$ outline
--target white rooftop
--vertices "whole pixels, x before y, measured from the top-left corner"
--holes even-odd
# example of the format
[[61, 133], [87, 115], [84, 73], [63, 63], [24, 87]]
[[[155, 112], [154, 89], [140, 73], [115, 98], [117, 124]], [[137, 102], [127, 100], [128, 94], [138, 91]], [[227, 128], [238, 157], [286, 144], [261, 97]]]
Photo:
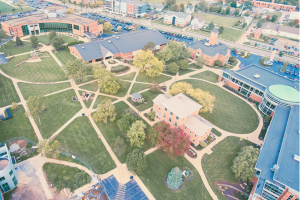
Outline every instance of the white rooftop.
[[184, 124], [186, 126], [193, 131], [198, 135], [201, 136], [209, 129], [214, 127], [211, 123], [207, 121], [198, 115], [193, 115], [186, 120]]

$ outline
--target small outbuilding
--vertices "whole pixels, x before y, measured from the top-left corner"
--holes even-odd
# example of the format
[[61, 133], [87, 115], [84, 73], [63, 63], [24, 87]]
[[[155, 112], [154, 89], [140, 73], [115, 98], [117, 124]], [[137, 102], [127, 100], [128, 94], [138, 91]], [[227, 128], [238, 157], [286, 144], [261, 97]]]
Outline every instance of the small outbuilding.
[[143, 97], [142, 96], [142, 95], [138, 93], [133, 93], [132, 96], [131, 100], [134, 102], [135, 102]]

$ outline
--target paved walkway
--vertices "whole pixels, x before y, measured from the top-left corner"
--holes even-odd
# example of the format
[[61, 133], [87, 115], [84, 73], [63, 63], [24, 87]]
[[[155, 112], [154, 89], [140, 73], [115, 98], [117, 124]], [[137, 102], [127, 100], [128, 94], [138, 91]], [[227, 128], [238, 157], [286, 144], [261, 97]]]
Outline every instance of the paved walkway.
[[[106, 148], [111, 157], [114, 161], [116, 165], [116, 168], [105, 174], [98, 174], [103, 179], [113, 174], [119, 182], [124, 184], [129, 181], [129, 177], [133, 174], [128, 171], [126, 164], [122, 164], [112, 150], [110, 146], [92, 118], [91, 115], [97, 109], [93, 109], [93, 105], [95, 104], [96, 100], [99, 95], [112, 97], [117, 99], [114, 104], [118, 102], [123, 101], [136, 112], [151, 126], [155, 123], [147, 119], [143, 114], [150, 111], [151, 108], [141, 112], [138, 111], [127, 99], [130, 94], [131, 89], [135, 83], [151, 84], [136, 81], [140, 70], [131, 66], [130, 71], [125, 74], [119, 75], [120, 78], [132, 72], [137, 72], [133, 80], [125, 80], [131, 83], [126, 95], [122, 97], [118, 97], [102, 93], [99, 89], [96, 92], [92, 91], [95, 95], [90, 107], [88, 109], [79, 94], [79, 90], [87, 91], [78, 87], [97, 81], [95, 80], [77, 85], [73, 80], [62, 81], [53, 83], [52, 84], [64, 82], [71, 82], [71, 87], [45, 95], [48, 96], [71, 89], [75, 91], [76, 95], [80, 102], [82, 109], [78, 112], [53, 134], [49, 139], [52, 140], [73, 121], [83, 113], [87, 116], [93, 127]], [[198, 153], [197, 159], [192, 159], [187, 156], [185, 156], [195, 167], [198, 171], [208, 191], [214, 200], [217, 198], [210, 186], [202, 169], [201, 160], [202, 156], [206, 153], [212, 153], [211, 148], [226, 137], [231, 136], [241, 137], [257, 144], [262, 143], [258, 140], [258, 136], [262, 127], [263, 123], [262, 119], [260, 117], [258, 128], [250, 134], [237, 134], [226, 131], [218, 127], [214, 127], [223, 134], [222, 136], [217, 138], [215, 142], [209, 145], [204, 149]], [[42, 167], [45, 162], [50, 162], [67, 165], [72, 167], [76, 167], [85, 171], [91, 176], [96, 175], [84, 167], [74, 163], [41, 157], [40, 155], [27, 160], [32, 163], [36, 170], [44, 189], [47, 199], [52, 199], [52, 195], [48, 185], [42, 172]], [[169, 88], [174, 82], [185, 79], [195, 79], [207, 82], [223, 88], [221, 83], [212, 83], [205, 80], [194, 78], [190, 78], [189, 76], [208, 70], [219, 74], [219, 69], [204, 67], [201, 69], [195, 69], [191, 72], [181, 76], [172, 76], [165, 74], [163, 74], [172, 78], [172, 79], [160, 84], [167, 86], [167, 91], [164, 93], [168, 94]], [[21, 101], [17, 104], [24, 106], [25, 110], [28, 110], [26, 102], [18, 86], [17, 82], [28, 82], [25, 81], [16, 79], [6, 74], [0, 69], [0, 74], [1, 74], [12, 80], [12, 81]], [[134, 177], [137, 182], [149, 199], [155, 199], [153, 196], [136, 174]], [[43, 140], [43, 138], [34, 119], [30, 116], [29, 119], [39, 140]], [[42, 47], [43, 51], [48, 51], [61, 68], [62, 64], [51, 51], [53, 47], [47, 46]], [[152, 148], [144, 153], [147, 155], [155, 151], [157, 148]], [[88, 185], [78, 189], [83, 191], [90, 187], [92, 183]], [[260, 116], [255, 107], [247, 101], [246, 101], [257, 113]], [[243, 100], [244, 99], [232, 92], [232, 94]], [[41, 84], [39, 83], [29, 82], [33, 84]], [[147, 91], [148, 89], [142, 90]]]

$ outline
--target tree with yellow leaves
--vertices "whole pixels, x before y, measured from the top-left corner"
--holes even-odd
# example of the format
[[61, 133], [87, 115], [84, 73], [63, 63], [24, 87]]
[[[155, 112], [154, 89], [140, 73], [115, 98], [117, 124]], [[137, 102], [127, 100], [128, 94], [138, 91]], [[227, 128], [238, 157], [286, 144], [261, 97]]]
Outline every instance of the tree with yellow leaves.
[[154, 77], [160, 76], [164, 68], [163, 62], [158, 60], [158, 58], [154, 56], [154, 55], [151, 50], [146, 50], [148, 51], [142, 51], [134, 57], [133, 65], [140, 68], [141, 70], [141, 72], [146, 71], [147, 75], [153, 78]]
[[99, 88], [100, 86], [100, 90], [106, 92], [104, 93], [114, 94], [118, 92], [122, 85], [122, 83], [115, 74], [110, 72], [103, 68], [102, 69], [100, 65], [96, 65], [96, 67], [93, 67], [93, 70], [95, 79], [100, 79], [97, 81]]
[[74, 8], [69, 7], [71, 8], [66, 9], [65, 13], [70, 14], [74, 14]]
[[109, 22], [105, 22], [104, 25], [104, 30], [111, 30], [112, 28], [112, 24]]
[[200, 109], [200, 112], [203, 113], [209, 112], [212, 113], [214, 106], [215, 96], [211, 95], [209, 92], [201, 90], [202, 89], [196, 88], [198, 89], [189, 90], [189, 95], [198, 101], [198, 103], [202, 105], [203, 107], [204, 108]]
[[117, 114], [115, 110], [115, 106], [112, 103], [110, 99], [107, 100], [97, 105], [97, 109], [95, 113], [92, 116], [95, 122], [97, 122], [104, 121], [102, 122], [107, 123], [108, 116], [110, 121], [114, 121], [116, 117]]
[[23, 0], [19, 0], [19, 4], [23, 4], [25, 2]]
[[191, 84], [184, 82], [176, 82], [178, 83], [174, 83], [171, 87], [170, 92], [170, 94], [175, 95], [179, 94], [180, 93], [187, 94], [191, 91], [189, 90], [193, 90], [193, 88]]

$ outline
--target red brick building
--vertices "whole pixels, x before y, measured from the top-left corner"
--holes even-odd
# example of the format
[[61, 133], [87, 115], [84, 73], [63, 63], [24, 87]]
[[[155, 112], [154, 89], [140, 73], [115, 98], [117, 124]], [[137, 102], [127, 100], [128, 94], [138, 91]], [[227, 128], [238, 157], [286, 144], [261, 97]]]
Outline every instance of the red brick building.
[[[254, 7], [264, 8], [277, 10], [278, 11], [282, 11], [289, 12], [296, 11], [296, 6], [282, 4], [274, 3], [274, 0], [272, 2], [268, 2], [260, 1], [251, 0], [251, 3], [252, 1]], [[248, 0], [238, 0], [235, 2], [240, 3], [242, 3]], [[225, 2], [225, 0], [222, 1]]]
[[262, 29], [260, 28], [256, 29], [253, 31], [253, 38], [258, 39], [259, 39], [262, 33]]
[[226, 45], [222, 43], [217, 41], [219, 31], [216, 27], [211, 33], [209, 40], [205, 39], [188, 44], [187, 43], [187, 47], [191, 49], [192, 54], [191, 58], [195, 59], [199, 57], [203, 57], [207, 62], [207, 65], [213, 65], [216, 60], [222, 61], [222, 65], [223, 65], [227, 63], [230, 56], [230, 50]]

